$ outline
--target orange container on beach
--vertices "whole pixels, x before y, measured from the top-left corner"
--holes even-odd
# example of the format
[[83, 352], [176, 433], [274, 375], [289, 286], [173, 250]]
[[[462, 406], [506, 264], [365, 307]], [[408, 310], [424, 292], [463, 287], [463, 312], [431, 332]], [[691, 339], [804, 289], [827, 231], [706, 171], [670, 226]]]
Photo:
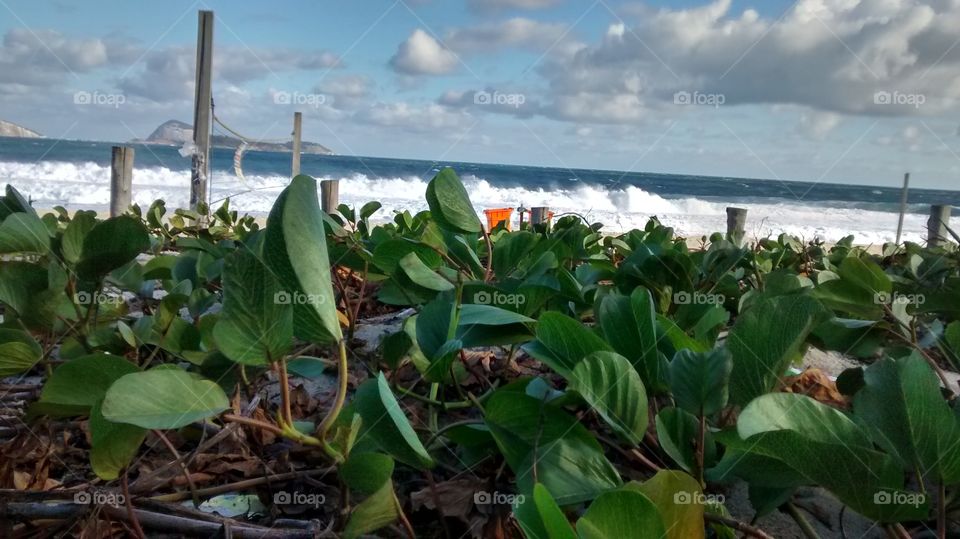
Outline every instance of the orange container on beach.
[[511, 230], [511, 219], [513, 208], [496, 208], [484, 210], [484, 213], [487, 219], [487, 231], [493, 230], [496, 226], [505, 221], [505, 227], [507, 231]]

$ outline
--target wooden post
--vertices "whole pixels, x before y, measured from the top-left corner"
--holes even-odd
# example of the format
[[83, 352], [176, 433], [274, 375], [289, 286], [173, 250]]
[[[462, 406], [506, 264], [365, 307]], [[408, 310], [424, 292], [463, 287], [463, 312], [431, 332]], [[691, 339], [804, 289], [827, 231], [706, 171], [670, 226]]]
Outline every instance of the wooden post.
[[110, 216], [115, 217], [124, 214], [132, 203], [132, 181], [134, 158], [135, 152], [133, 147], [112, 146]]
[[190, 206], [196, 211], [200, 204], [206, 204], [208, 197], [209, 165], [212, 101], [212, 73], [213, 29], [214, 15], [212, 11], [198, 11], [198, 35], [196, 65], [195, 103], [193, 129], [193, 136], [195, 151], [192, 162]]
[[339, 180], [323, 180], [320, 182], [321, 190], [321, 202], [322, 210], [329, 214], [336, 212], [339, 204], [338, 198], [339, 190]]
[[909, 172], [904, 175], [903, 189], [902, 187], [900, 209], [895, 244], [899, 245], [901, 238], [905, 213], [908, 200], [908, 189], [910, 174]]
[[745, 234], [745, 226], [747, 214], [747, 209], [734, 207], [726, 207], [727, 219], [727, 233], [728, 239], [734, 243], [740, 245]]
[[531, 225], [537, 225], [547, 223], [549, 219], [549, 207], [531, 207]]
[[292, 176], [295, 177], [300, 174], [301, 166], [301, 141], [302, 113], [300, 112], [295, 112], [294, 117], [293, 139], [292, 146]]
[[947, 241], [948, 235], [946, 228], [949, 224], [952, 206], [948, 205], [931, 205], [930, 210], [930, 216], [927, 223], [928, 233], [928, 247], [936, 247], [941, 245]]

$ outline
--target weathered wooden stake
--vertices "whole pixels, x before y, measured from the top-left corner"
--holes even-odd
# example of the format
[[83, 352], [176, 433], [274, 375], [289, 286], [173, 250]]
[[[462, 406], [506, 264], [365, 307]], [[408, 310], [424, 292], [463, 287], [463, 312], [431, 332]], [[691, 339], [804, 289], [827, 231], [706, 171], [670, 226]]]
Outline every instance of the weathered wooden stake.
[[747, 213], [747, 209], [734, 207], [726, 207], [727, 219], [727, 237], [733, 242], [739, 246], [745, 234], [745, 228]]
[[338, 196], [339, 192], [339, 180], [323, 180], [320, 182], [321, 190], [321, 202], [322, 210], [329, 214], [336, 212], [339, 204]]
[[903, 225], [908, 199], [908, 189], [910, 174], [909, 172], [904, 174], [904, 181], [901, 195], [901, 199], [899, 216], [895, 244], [900, 244]]
[[548, 223], [549, 219], [549, 207], [531, 207], [531, 219], [530, 223], [534, 226], [541, 224]]
[[928, 235], [928, 246], [932, 247], [936, 247], [941, 245], [948, 240], [948, 233], [946, 227], [948, 226], [952, 207], [949, 205], [931, 205], [930, 210], [930, 216], [927, 223]]
[[190, 206], [195, 211], [199, 205], [207, 202], [208, 194], [210, 139], [211, 130], [213, 29], [214, 15], [212, 11], [198, 11], [198, 35], [196, 65], [195, 104], [193, 128], [193, 135], [195, 150], [192, 161]]
[[300, 174], [301, 168], [301, 146], [302, 112], [295, 112], [294, 117], [293, 139], [292, 146], [292, 176], [294, 177]]
[[110, 216], [115, 217], [124, 214], [132, 203], [132, 181], [134, 158], [135, 152], [133, 147], [112, 146], [111, 175], [111, 189]]

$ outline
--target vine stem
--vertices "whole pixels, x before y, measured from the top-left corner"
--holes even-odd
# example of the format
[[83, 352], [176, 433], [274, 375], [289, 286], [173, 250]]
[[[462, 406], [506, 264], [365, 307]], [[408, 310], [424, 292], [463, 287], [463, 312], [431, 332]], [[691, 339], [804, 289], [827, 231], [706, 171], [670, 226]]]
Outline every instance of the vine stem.
[[937, 522], [937, 535], [938, 539], [946, 539], [946, 490], [945, 485], [942, 481], [938, 486], [938, 499]]
[[287, 425], [292, 425], [293, 421], [290, 398], [289, 381], [286, 363], [286, 359], [282, 358], [278, 362], [274, 364], [278, 375], [280, 388], [281, 406], [281, 412], [283, 420]]
[[488, 232], [483, 227], [482, 231], [487, 248], [487, 262], [484, 279], [484, 282], [489, 282], [492, 276], [492, 257], [493, 251], [492, 242]]
[[788, 513], [793, 519], [807, 538], [810, 539], [820, 539], [819, 535], [806, 518], [802, 515], [798, 509], [793, 503], [787, 502], [785, 505]]
[[121, 484], [123, 494], [128, 516], [136, 534], [139, 539], [145, 539], [145, 535], [133, 506], [129, 490], [128, 475], [128, 470], [125, 468], [123, 472]]
[[280, 436], [284, 436], [284, 431], [279, 427], [275, 425], [251, 418], [246, 417], [233, 414], [223, 414], [221, 417], [223, 420], [262, 429]]
[[338, 388], [334, 404], [317, 429], [318, 437], [325, 444], [326, 435], [338, 417], [343, 407], [346, 397], [348, 386], [348, 368], [346, 342], [342, 337], [339, 343], [338, 380]]

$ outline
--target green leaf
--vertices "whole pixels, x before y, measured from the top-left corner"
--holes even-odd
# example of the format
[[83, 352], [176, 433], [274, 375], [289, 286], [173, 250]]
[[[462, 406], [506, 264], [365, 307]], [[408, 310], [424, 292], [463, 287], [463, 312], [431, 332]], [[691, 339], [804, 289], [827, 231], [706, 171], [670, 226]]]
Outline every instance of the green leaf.
[[926, 518], [928, 508], [924, 495], [903, 491], [903, 472], [897, 462], [888, 455], [875, 450], [872, 442], [863, 430], [842, 412], [802, 395], [787, 393], [772, 393], [756, 398], [745, 407], [738, 418], [737, 431], [748, 453], [774, 458], [806, 477], [811, 483], [818, 484], [831, 492], [843, 503], [866, 517], [883, 522], [891, 522]]
[[570, 388], [578, 392], [617, 433], [630, 443], [636, 446], [640, 444], [646, 431], [648, 420], [647, 395], [641, 379], [628, 360], [622, 356], [613, 352], [597, 352], [587, 356], [577, 364], [570, 379]]
[[576, 527], [581, 539], [601, 539], [635, 537], [640, 538], [661, 538], [666, 536], [664, 523], [655, 504], [642, 493], [626, 489], [604, 493], [597, 498], [578, 521]]
[[398, 510], [399, 504], [394, 493], [392, 481], [388, 480], [382, 487], [355, 507], [343, 532], [343, 536], [347, 539], [353, 539], [381, 528], [389, 524], [398, 518], [399, 514]]
[[521, 314], [491, 305], [475, 304], [464, 304], [460, 306], [460, 315], [459, 322], [461, 326], [481, 325], [494, 326], [505, 326], [503, 325], [534, 323], [535, 320]]
[[441, 291], [451, 290], [455, 287], [452, 283], [435, 272], [423, 262], [415, 252], [411, 252], [400, 259], [399, 266], [407, 276], [415, 284], [434, 291]]
[[222, 389], [215, 383], [172, 366], [156, 368], [149, 371], [124, 375], [111, 385], [106, 394], [102, 407], [103, 417], [112, 422], [132, 424], [147, 429], [174, 429], [214, 416], [229, 408], [229, 402]]
[[370, 201], [363, 205], [360, 210], [359, 213], [361, 219], [366, 219], [373, 215], [377, 211], [383, 206], [379, 201]]
[[140, 254], [149, 250], [150, 242], [147, 230], [139, 220], [129, 216], [118, 216], [98, 223], [85, 235], [79, 260], [77, 264], [77, 272], [80, 277], [87, 280], [95, 280], [102, 277], [133, 260]]
[[657, 392], [665, 388], [664, 381], [666, 377], [665, 364], [660, 355], [656, 330], [656, 317], [652, 296], [646, 288], [637, 287], [629, 297], [616, 293], [609, 294], [601, 300], [598, 317], [604, 336], [616, 351], [628, 358], [638, 371], [645, 385]]
[[239, 249], [226, 258], [223, 280], [223, 311], [213, 330], [213, 335], [218, 348], [233, 361], [248, 365], [265, 365], [281, 359], [288, 352], [293, 339], [293, 308], [290, 294], [282, 289], [275, 277], [254, 254], [244, 249]]
[[457, 356], [462, 343], [456, 340], [451, 340], [450, 330], [456, 308], [455, 302], [447, 295], [440, 295], [422, 308], [416, 319], [416, 342], [419, 349], [428, 361], [429, 365], [424, 374], [429, 381], [440, 382], [448, 378], [451, 366]]
[[9, 329], [0, 329], [0, 377], [19, 374], [28, 370], [39, 361], [42, 355], [42, 349], [32, 336], [24, 331]]
[[[674, 407], [669, 407], [661, 410], [657, 415], [655, 421], [656, 425], [657, 437], [662, 449], [682, 468], [687, 472], [694, 473], [696, 468], [696, 442], [699, 436], [699, 421], [697, 417], [682, 409]], [[704, 468], [709, 467], [716, 458], [716, 449], [711, 432], [706, 429], [704, 437]]]
[[544, 362], [560, 374], [569, 377], [577, 363], [586, 356], [594, 352], [603, 351], [613, 351], [604, 340], [575, 320], [557, 312], [550, 311], [543, 314], [538, 321], [536, 332], [538, 346], [526, 346], [525, 350], [537, 359]]
[[360, 436], [370, 438], [384, 451], [404, 463], [419, 469], [427, 469], [433, 467], [434, 461], [419, 439], [392, 392], [384, 375], [380, 373], [377, 378], [368, 380], [359, 386], [354, 397], [354, 403], [363, 420], [364, 433]]
[[710, 416], [720, 411], [727, 404], [729, 378], [733, 365], [729, 352], [724, 347], [705, 352], [695, 352], [691, 350], [679, 350], [670, 364], [670, 386], [677, 406], [695, 415]]
[[730, 379], [730, 401], [734, 404], [744, 405], [754, 398], [773, 389], [792, 361], [800, 356], [801, 349], [812, 329], [830, 315], [815, 299], [801, 295], [789, 295], [770, 298], [752, 307], [738, 318], [728, 337], [727, 346], [733, 358], [733, 368]]
[[328, 256], [322, 214], [317, 197], [317, 187], [314, 179], [300, 174], [279, 195], [268, 217], [263, 250], [266, 263], [278, 277], [288, 292], [301, 294], [309, 301], [297, 302], [294, 306], [294, 332], [298, 337], [314, 342], [336, 342], [342, 338], [331, 279], [331, 266]]
[[36, 300], [35, 296], [47, 288], [47, 272], [42, 266], [28, 262], [13, 260], [9, 261], [4, 260], [0, 267], [0, 301], [6, 304], [15, 311], [18, 315], [23, 316], [27, 313]]
[[661, 470], [648, 480], [642, 483], [630, 483], [624, 486], [624, 490], [635, 490], [643, 494], [655, 504], [666, 529], [665, 535], [661, 536], [666, 539], [701, 539], [705, 536], [703, 519], [704, 513], [703, 493], [697, 480], [685, 473], [674, 470]]
[[117, 479], [120, 471], [124, 469], [132, 460], [136, 456], [140, 446], [145, 438], [147, 430], [137, 426], [107, 421], [101, 413], [101, 402], [97, 402], [91, 410], [89, 425], [91, 436], [91, 443], [90, 460], [94, 473], [102, 479], [107, 481]]
[[940, 393], [940, 383], [937, 376], [924, 359], [914, 355], [898, 360], [882, 359], [868, 367], [864, 373], [864, 386], [854, 397], [855, 415], [876, 429], [888, 440], [909, 470], [917, 470], [920, 474], [933, 476], [933, 482], [949, 484], [960, 482], [960, 422]]
[[359, 453], [351, 455], [340, 468], [340, 477], [350, 489], [364, 495], [369, 495], [374, 493], [390, 480], [394, 467], [394, 460], [390, 456], [379, 453]]
[[525, 495], [532, 495], [535, 477], [553, 494], [559, 504], [564, 505], [590, 500], [605, 491], [619, 487], [621, 480], [616, 470], [606, 458], [599, 444], [586, 428], [575, 419], [561, 410], [518, 391], [505, 388], [495, 392], [487, 401], [485, 421], [499, 448], [516, 476], [518, 486]]
[[426, 197], [432, 216], [441, 227], [455, 232], [476, 234], [482, 232], [482, 225], [470, 201], [466, 190], [456, 173], [450, 168], [444, 168], [429, 182], [426, 192]]
[[35, 253], [44, 254], [50, 250], [50, 235], [42, 220], [34, 213], [29, 213], [14, 213], [5, 218], [0, 226], [0, 254], [25, 253]]
[[140, 371], [137, 366], [124, 358], [103, 353], [98, 353], [81, 357], [65, 362], [57, 368], [43, 386], [39, 402], [47, 404], [70, 408], [75, 408], [74, 415], [86, 413], [96, 404], [102, 400], [110, 386], [118, 379], [125, 375]]
[[97, 223], [95, 212], [89, 211], [78, 211], [73, 217], [63, 233], [61, 246], [63, 255], [65, 261], [71, 264], [75, 264], [81, 259], [84, 239]]
[[540, 483], [536, 483], [533, 488], [533, 497], [519, 496], [514, 500], [513, 512], [526, 537], [537, 539], [577, 539], [576, 533], [556, 501], [545, 487]]

